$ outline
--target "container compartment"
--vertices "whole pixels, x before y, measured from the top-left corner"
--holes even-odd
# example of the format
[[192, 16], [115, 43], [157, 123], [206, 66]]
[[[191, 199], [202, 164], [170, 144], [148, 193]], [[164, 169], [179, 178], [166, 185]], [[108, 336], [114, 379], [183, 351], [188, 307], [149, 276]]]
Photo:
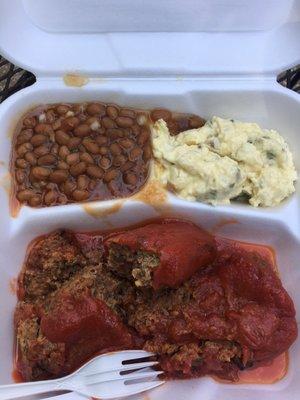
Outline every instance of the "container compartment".
[[[244, 241], [271, 245], [276, 250], [278, 267], [283, 284], [293, 299], [298, 315], [300, 311], [300, 300], [298, 289], [300, 274], [296, 262], [299, 257], [299, 241], [291, 233], [283, 223], [271, 221], [267, 218], [249, 218], [241, 216], [235, 221], [229, 221], [221, 215], [217, 216], [212, 211], [197, 209], [193, 209], [186, 206], [174, 205], [172, 211], [167, 213], [168, 216], [178, 217], [189, 220], [223, 236]], [[42, 233], [50, 232], [54, 228], [45, 221], [35, 231], [28, 225], [18, 232], [11, 231], [3, 241], [6, 250], [6, 254], [10, 254], [10, 260], [5, 262], [5, 257], [1, 254], [0, 259], [1, 265], [9, 265], [9, 268], [3, 269], [2, 274], [0, 298], [2, 306], [1, 317], [3, 322], [0, 339], [0, 348], [3, 358], [0, 369], [1, 382], [5, 383], [11, 381], [13, 337], [12, 322], [13, 310], [16, 298], [10, 291], [11, 279], [17, 276], [23, 261], [26, 248], [31, 239]], [[151, 399], [162, 399], [171, 395], [175, 389], [178, 399], [184, 399], [187, 394], [193, 398], [207, 392], [207, 398], [212, 399], [214, 395], [222, 395], [226, 399], [234, 398], [238, 394], [242, 399], [241, 390], [249, 389], [255, 390], [258, 396], [267, 391], [264, 395], [279, 399], [284, 388], [285, 392], [295, 390], [296, 380], [295, 372], [297, 368], [297, 355], [299, 351], [299, 338], [289, 351], [290, 359], [288, 373], [284, 379], [271, 385], [245, 385], [221, 384], [209, 378], [203, 378], [191, 381], [169, 382], [161, 389], [150, 394]], [[72, 216], [72, 223], [68, 226], [57, 219], [55, 228], [68, 227], [81, 231], [98, 230], [121, 226], [128, 226], [134, 222], [143, 221], [154, 216], [148, 209], [132, 206], [122, 209], [115, 215], [97, 219], [95, 223], [93, 218], [88, 216], [79, 220], [74, 212]]]
[[[152, 80], [137, 81], [133, 80], [108, 81], [94, 80], [88, 83], [84, 89], [65, 86], [61, 80], [44, 80], [12, 97], [4, 104], [0, 116], [4, 137], [3, 144], [0, 150], [0, 158], [6, 165], [0, 165], [4, 181], [8, 166], [11, 141], [10, 137], [19, 118], [29, 109], [43, 103], [47, 98], [47, 103], [64, 102], [79, 102], [96, 100], [115, 103], [122, 105], [147, 109], [157, 107], [164, 107], [179, 112], [184, 112], [198, 114], [207, 119], [215, 115], [227, 118], [233, 118], [251, 122], [256, 122], [265, 128], [276, 129], [286, 140], [293, 153], [295, 164], [298, 172], [300, 168], [300, 155], [294, 151], [299, 143], [298, 130], [300, 119], [298, 110], [299, 106], [299, 100], [296, 94], [270, 82], [260, 82], [232, 80], [221, 81], [191, 80], [173, 80], [161, 81], [155, 86]], [[228, 206], [217, 207], [214, 212], [223, 212], [227, 215], [267, 215], [272, 219], [287, 221], [289, 214], [294, 216], [288, 224], [293, 231], [298, 236], [299, 212], [299, 185], [297, 185], [297, 192], [279, 206], [265, 209], [235, 204]], [[27, 207], [21, 207], [20, 217], [24, 215], [24, 221], [33, 218], [36, 222], [42, 214]], [[74, 205], [67, 205], [56, 211], [60, 215], [70, 215], [71, 210], [82, 206]], [[7, 206], [7, 195], [3, 190], [0, 194], [5, 208]], [[47, 216], [52, 219], [54, 215], [53, 210], [49, 209]], [[207, 209], [206, 205], [198, 203], [196, 207]], [[103, 206], [107, 208], [112, 204], [102, 202]], [[189, 207], [195, 207], [190, 203], [183, 202]], [[51, 90], [48, 89], [51, 81]]]
[[[255, 209], [249, 206], [235, 205], [224, 207], [211, 207], [203, 204], [186, 202], [170, 195], [165, 203], [158, 207], [135, 200], [128, 199], [117, 206], [119, 200], [95, 203], [96, 213], [87, 213], [85, 208], [77, 204], [38, 210], [23, 207], [17, 218], [10, 218], [7, 193], [3, 188], [0, 192], [2, 208], [0, 235], [3, 250], [0, 254], [0, 261], [2, 276], [0, 283], [0, 301], [2, 305], [0, 312], [2, 327], [0, 334], [0, 351], [3, 359], [0, 365], [0, 383], [11, 383], [13, 338], [12, 319], [16, 298], [13, 292], [14, 280], [20, 270], [28, 243], [35, 237], [58, 228], [68, 228], [80, 231], [88, 231], [114, 228], [129, 225], [161, 215], [175, 216], [190, 220], [208, 230], [216, 230], [219, 235], [238, 240], [271, 245], [276, 251], [279, 271], [283, 284], [293, 299], [298, 315], [300, 311], [300, 297], [298, 291], [300, 280], [300, 274], [297, 262], [300, 256], [299, 201], [299, 191], [279, 207], [267, 209]], [[115, 102], [122, 105], [143, 108], [166, 107], [175, 111], [197, 113], [208, 119], [213, 115], [260, 123], [263, 127], [277, 129], [287, 141], [294, 154], [296, 166], [299, 172], [300, 162], [299, 154], [294, 151], [299, 147], [298, 128], [300, 124], [299, 99], [296, 95], [269, 82], [229, 80], [224, 81], [184, 80], [155, 81], [155, 86], [152, 80], [138, 81], [131, 80], [109, 81], [95, 80], [88, 83], [84, 89], [66, 87], [60, 79], [42, 80], [35, 85], [11, 97], [1, 106], [0, 119], [2, 130], [2, 145], [0, 149], [0, 159], [4, 164], [0, 166], [2, 186], [8, 182], [7, 174], [11, 142], [11, 134], [19, 117], [30, 108], [39, 104], [55, 102], [79, 102], [93, 100]], [[284, 396], [296, 399], [298, 391], [297, 371], [300, 346], [298, 338], [290, 351], [290, 360], [288, 373], [284, 379], [271, 385], [235, 385], [218, 383], [210, 378], [203, 378], [191, 381], [170, 382], [150, 394], [150, 398], [160, 400], [176, 395], [176, 399], [195, 398], [213, 399], [220, 396], [225, 400], [242, 399], [254, 395], [279, 400]]]

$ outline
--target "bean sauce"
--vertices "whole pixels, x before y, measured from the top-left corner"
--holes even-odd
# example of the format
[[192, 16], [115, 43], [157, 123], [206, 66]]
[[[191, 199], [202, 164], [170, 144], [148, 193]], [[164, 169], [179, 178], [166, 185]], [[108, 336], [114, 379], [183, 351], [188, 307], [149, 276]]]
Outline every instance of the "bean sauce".
[[167, 123], [172, 135], [176, 134], [183, 130], [201, 127], [204, 123], [204, 119], [193, 115], [176, 114], [164, 109], [155, 109], [151, 111], [145, 111], [123, 108], [113, 104], [95, 103], [65, 104], [55, 104], [39, 107], [26, 114], [20, 123], [14, 137], [11, 165], [11, 172], [13, 177], [14, 195], [20, 204], [24, 204], [34, 207], [50, 206], [69, 203], [127, 197], [138, 191], [147, 180], [152, 152], [150, 129], [151, 124], [162, 117]]

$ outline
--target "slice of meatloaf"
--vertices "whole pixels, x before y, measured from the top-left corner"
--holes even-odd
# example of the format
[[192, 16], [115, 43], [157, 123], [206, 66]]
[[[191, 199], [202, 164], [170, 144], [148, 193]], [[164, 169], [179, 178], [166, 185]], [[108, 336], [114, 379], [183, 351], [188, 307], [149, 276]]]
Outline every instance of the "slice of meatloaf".
[[131, 295], [127, 281], [124, 286], [121, 281], [112, 276], [110, 272], [105, 271], [101, 265], [84, 267], [61, 285], [59, 289], [50, 293], [41, 301], [34, 303], [19, 302], [15, 314], [15, 322], [17, 351], [17, 366], [25, 380], [36, 380], [57, 377], [64, 375], [79, 367], [92, 356], [96, 353], [109, 349], [117, 349], [132, 348], [134, 344], [134, 337], [122, 321], [126, 312], [124, 305]]
[[206, 266], [213, 261], [216, 255], [216, 244], [214, 239], [211, 235], [200, 228], [190, 223], [186, 222], [171, 220], [165, 220], [164, 223], [154, 223], [122, 233], [110, 236], [104, 243], [108, 256], [108, 268], [121, 277], [133, 278], [135, 282], [136, 286], [151, 286], [156, 290], [165, 287], [177, 287], [190, 277], [198, 270]]
[[81, 253], [78, 247], [74, 244], [67, 233], [63, 231], [58, 231], [43, 237], [34, 243], [29, 253], [26, 261], [26, 265], [19, 277], [19, 297], [24, 300], [30, 300], [34, 301], [38, 299], [40, 300], [57, 289], [67, 280], [87, 264], [86, 260]]

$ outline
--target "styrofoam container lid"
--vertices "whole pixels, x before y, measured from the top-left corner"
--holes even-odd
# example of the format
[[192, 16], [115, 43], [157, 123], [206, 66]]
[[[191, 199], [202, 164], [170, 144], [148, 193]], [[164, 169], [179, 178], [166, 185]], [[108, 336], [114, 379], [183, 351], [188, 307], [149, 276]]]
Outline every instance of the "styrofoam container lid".
[[185, 1], [155, 0], [150, 1], [136, 0], [63, 0], [0, 0], [0, 52], [15, 63], [41, 76], [59, 76], [75, 71], [82, 74], [108, 76], [152, 77], [170, 75], [190, 76], [249, 75], [260, 75], [275, 74], [289, 66], [300, 62], [300, 0], [294, 0], [210, 0], [189, 0]]

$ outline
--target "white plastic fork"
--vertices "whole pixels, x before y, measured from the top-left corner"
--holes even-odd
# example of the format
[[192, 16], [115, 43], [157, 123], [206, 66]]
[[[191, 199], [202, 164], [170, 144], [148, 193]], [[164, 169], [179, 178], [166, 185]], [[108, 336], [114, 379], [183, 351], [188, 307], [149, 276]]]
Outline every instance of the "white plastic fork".
[[98, 356], [91, 360], [73, 373], [65, 377], [59, 379], [33, 382], [22, 383], [0, 386], [0, 400], [7, 400], [32, 395], [56, 391], [69, 391], [76, 392], [85, 396], [102, 399], [110, 399], [123, 397], [140, 393], [161, 385], [165, 382], [156, 378], [164, 372], [150, 369], [159, 362], [146, 359], [156, 355], [155, 354], [139, 350], [129, 350], [127, 351], [113, 352]]

